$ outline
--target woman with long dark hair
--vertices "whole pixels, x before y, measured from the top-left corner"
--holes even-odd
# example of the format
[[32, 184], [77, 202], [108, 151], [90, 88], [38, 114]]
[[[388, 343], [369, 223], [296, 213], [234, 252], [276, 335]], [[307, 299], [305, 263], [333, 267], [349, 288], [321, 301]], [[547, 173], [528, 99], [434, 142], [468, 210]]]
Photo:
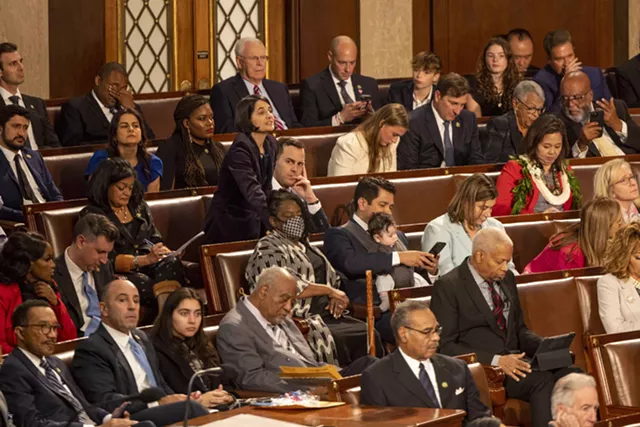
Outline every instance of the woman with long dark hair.
[[85, 177], [90, 177], [105, 159], [117, 157], [125, 159], [136, 171], [137, 179], [142, 183], [145, 192], [157, 192], [160, 188], [160, 179], [163, 174], [163, 162], [156, 156], [147, 152], [146, 147], [147, 139], [145, 127], [142, 117], [136, 110], [125, 108], [114, 114], [109, 130], [108, 145], [106, 149], [96, 151], [92, 157], [85, 173]]
[[208, 98], [201, 95], [187, 95], [179, 101], [174, 112], [175, 130], [169, 139], [160, 143], [156, 155], [163, 161], [163, 174], [160, 186], [160, 190], [166, 190], [217, 185], [225, 150], [221, 143], [212, 139], [214, 131], [214, 116]]
[[12, 316], [15, 308], [24, 302], [31, 299], [40, 299], [48, 302], [56, 315], [58, 325], [22, 325], [20, 326], [38, 328], [45, 335], [49, 335], [54, 327], [58, 332], [56, 341], [63, 341], [77, 338], [76, 328], [62, 300], [57, 286], [53, 280], [53, 273], [55, 266], [52, 247], [40, 234], [29, 232], [13, 232], [7, 241], [0, 254], [0, 345], [2, 349], [2, 354], [10, 353], [16, 345], [16, 339], [12, 322]]

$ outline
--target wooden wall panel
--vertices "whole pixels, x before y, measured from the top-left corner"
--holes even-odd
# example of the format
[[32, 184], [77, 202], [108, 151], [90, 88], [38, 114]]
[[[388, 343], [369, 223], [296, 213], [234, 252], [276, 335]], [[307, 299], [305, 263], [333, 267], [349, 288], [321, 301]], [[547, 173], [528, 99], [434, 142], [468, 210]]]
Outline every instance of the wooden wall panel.
[[286, 80], [287, 67], [286, 66], [286, 9], [285, 0], [269, 0], [265, 2], [265, 37], [268, 54], [270, 58], [268, 63], [267, 78], [282, 82]]
[[193, 0], [173, 0], [175, 17], [173, 19], [173, 52], [172, 56], [175, 56], [175, 60], [173, 72], [173, 90], [181, 90], [185, 91], [196, 90], [196, 85], [194, 73], [194, 34], [193, 17], [194, 7]]
[[413, 54], [415, 55], [420, 52], [432, 49], [432, 41], [431, 32], [432, 28], [431, 15], [432, 0], [412, 0], [412, 46]]

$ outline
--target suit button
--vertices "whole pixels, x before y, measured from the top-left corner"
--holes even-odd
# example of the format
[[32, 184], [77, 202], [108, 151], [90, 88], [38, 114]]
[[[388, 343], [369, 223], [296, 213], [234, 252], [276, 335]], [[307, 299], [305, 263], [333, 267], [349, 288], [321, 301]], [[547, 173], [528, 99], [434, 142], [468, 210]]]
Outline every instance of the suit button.
[[286, 360], [288, 361], [292, 361], [291, 360], [288, 356]]
[[135, 244], [132, 246], [136, 249], [139, 247], [137, 246], [139, 245]]

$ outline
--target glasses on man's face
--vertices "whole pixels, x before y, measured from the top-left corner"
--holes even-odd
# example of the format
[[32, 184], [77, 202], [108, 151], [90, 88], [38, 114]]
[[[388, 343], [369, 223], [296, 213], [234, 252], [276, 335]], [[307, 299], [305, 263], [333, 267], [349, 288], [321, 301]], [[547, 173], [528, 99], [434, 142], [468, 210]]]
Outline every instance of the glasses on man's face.
[[627, 186], [631, 185], [633, 183], [637, 183], [637, 177], [634, 175], [628, 175], [620, 180], [613, 183], [612, 185], [614, 186], [620, 184]]
[[23, 327], [32, 327], [37, 329], [40, 333], [44, 335], [48, 335], [53, 331], [55, 331], [57, 335], [58, 334], [62, 328], [62, 325], [58, 324], [52, 324], [54, 325], [46, 324], [26, 324], [28, 325], [23, 325]]
[[528, 114], [541, 115], [544, 113], [545, 109], [544, 107], [539, 108], [530, 106], [528, 105], [518, 98], [516, 98], [516, 101], [522, 105]]
[[434, 333], [441, 335], [443, 329], [441, 325], [436, 325], [436, 327], [434, 328], [429, 328], [422, 330], [417, 329], [407, 326], [403, 326], [408, 329], [419, 333], [427, 337], [431, 337]]
[[581, 95], [577, 95], [565, 96], [564, 95], [561, 97], [564, 103], [568, 105], [572, 102], [575, 102], [580, 103], [586, 98], [589, 93], [589, 91], [587, 91], [587, 92]]

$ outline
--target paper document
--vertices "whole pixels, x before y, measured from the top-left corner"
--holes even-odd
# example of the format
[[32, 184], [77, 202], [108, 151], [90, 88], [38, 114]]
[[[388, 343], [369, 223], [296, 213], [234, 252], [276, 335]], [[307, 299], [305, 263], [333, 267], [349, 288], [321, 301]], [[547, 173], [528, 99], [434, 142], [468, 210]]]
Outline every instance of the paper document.
[[286, 422], [264, 417], [257, 416], [249, 414], [241, 414], [222, 420], [213, 422], [200, 426], [203, 427], [254, 427], [258, 426], [263, 427], [304, 427], [303, 425], [294, 423]]
[[195, 235], [181, 246], [181, 247], [174, 251], [169, 254], [171, 255], [178, 256], [182, 255], [187, 248], [196, 240], [205, 234], [203, 230]]

